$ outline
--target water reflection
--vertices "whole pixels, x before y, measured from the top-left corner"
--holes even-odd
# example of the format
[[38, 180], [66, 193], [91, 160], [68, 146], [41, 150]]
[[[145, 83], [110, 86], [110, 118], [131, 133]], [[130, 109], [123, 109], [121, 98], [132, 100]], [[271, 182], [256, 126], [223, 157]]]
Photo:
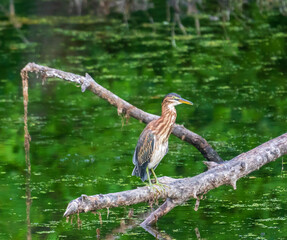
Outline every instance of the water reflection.
[[134, 209], [130, 209], [128, 214], [127, 219], [122, 219], [120, 222], [120, 226], [115, 228], [109, 233], [106, 236], [105, 234], [105, 239], [111, 240], [113, 239], [117, 239], [119, 234], [126, 234], [131, 230], [134, 228], [138, 227], [138, 226], [143, 219], [148, 216], [149, 212], [137, 215], [138, 216], [133, 216]]
[[149, 233], [157, 239], [161, 239], [168, 240], [174, 239], [166, 233], [159, 230], [154, 227], [148, 226], [144, 226], [143, 228]]
[[18, 34], [18, 35], [22, 40], [24, 43], [28, 44], [30, 43], [23, 33], [21, 29], [23, 24], [18, 18], [16, 15], [15, 11], [15, 7], [14, 2], [15, 1], [11, 0], [9, 2], [9, 10], [8, 10], [3, 6], [5, 5], [0, 4], [0, 12], [2, 11], [6, 16], [9, 20], [10, 23], [14, 28]]
[[[102, 227], [103, 229], [107, 223], [102, 223], [102, 218], [100, 212], [93, 213], [95, 216], [99, 214], [99, 222], [101, 226], [96, 229], [97, 239], [101, 239], [103, 238], [109, 240], [117, 239], [121, 236], [129, 235], [129, 232], [135, 232], [135, 228], [136, 229], [140, 227], [152, 236], [157, 239], [170, 240], [176, 238], [169, 234], [163, 229], [161, 229], [157, 226], [142, 226], [141, 224], [155, 209], [147, 209], [146, 208], [144, 212], [134, 215], [134, 208], [130, 208], [126, 218], [120, 219], [120, 225], [112, 229], [108, 232], [102, 231]], [[197, 226], [194, 230], [194, 233], [189, 233], [195, 236], [199, 240], [205, 238], [201, 238], [200, 232]], [[79, 218], [79, 214], [78, 216], [77, 225], [80, 230], [83, 223]], [[172, 231], [176, 231], [176, 229], [171, 228]], [[173, 220], [176, 221], [176, 219]]]
[[[27, 240], [31, 240], [32, 239], [31, 222], [30, 216], [32, 200], [31, 197], [31, 188], [30, 184], [31, 178], [31, 168], [29, 155], [26, 159], [26, 171], [27, 169], [26, 176], [26, 182], [25, 180], [26, 188], [26, 213], [27, 231]], [[26, 153], [27, 155], [27, 152]]]

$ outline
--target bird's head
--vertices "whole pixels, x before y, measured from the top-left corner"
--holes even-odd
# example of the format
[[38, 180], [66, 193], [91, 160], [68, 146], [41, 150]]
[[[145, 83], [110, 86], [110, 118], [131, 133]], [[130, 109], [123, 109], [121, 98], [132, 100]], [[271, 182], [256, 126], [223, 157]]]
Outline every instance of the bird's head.
[[183, 98], [179, 95], [175, 93], [171, 93], [167, 94], [163, 100], [163, 105], [164, 103], [166, 104], [174, 106], [184, 103], [184, 104], [193, 105], [193, 103]]

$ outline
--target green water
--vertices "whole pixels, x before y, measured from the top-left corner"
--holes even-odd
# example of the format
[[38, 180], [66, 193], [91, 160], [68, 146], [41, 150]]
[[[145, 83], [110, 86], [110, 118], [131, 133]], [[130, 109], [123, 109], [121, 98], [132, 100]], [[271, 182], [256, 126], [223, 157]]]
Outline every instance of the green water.
[[[178, 116], [177, 122], [204, 137], [213, 146], [223, 159], [228, 160], [286, 132], [287, 98], [286, 72], [287, 60], [287, 18], [275, 7], [269, 10], [261, 9], [254, 3], [246, 4], [242, 13], [233, 12], [228, 22], [210, 20], [210, 16], [219, 15], [218, 5], [205, 3], [200, 13], [201, 36], [197, 36], [194, 26], [194, 18], [183, 13], [181, 18], [187, 32], [185, 36], [176, 25], [173, 42], [171, 38], [171, 25], [166, 20], [165, 4], [156, 2], [149, 12], [154, 21], [153, 25], [143, 11], [132, 12], [127, 25], [120, 13], [112, 13], [108, 16], [92, 15], [92, 9], [84, 8], [83, 16], [76, 16], [74, 8], [69, 15], [67, 8], [68, 2], [57, 5], [52, 1], [15, 1], [15, 10], [21, 27], [18, 31], [1, 12], [0, 19], [0, 217], [0, 239], [76, 239], [101, 238], [115, 237], [121, 239], [155, 239], [152, 235], [138, 225], [142, 214], [149, 210], [147, 203], [131, 207], [101, 210], [102, 222], [92, 213], [80, 214], [80, 227], [75, 218], [72, 224], [62, 217], [68, 202], [84, 194], [89, 195], [127, 190], [143, 185], [139, 179], [131, 176], [133, 151], [144, 124], [130, 118], [127, 124], [108, 103], [89, 92], [82, 93], [75, 85], [56, 79], [49, 79], [43, 87], [36, 74], [30, 74], [29, 89], [29, 129], [32, 140], [30, 149], [31, 179], [27, 178], [27, 167], [25, 162], [22, 91], [20, 71], [29, 61], [82, 75], [88, 72], [97, 82], [127, 101], [150, 113], [160, 114], [162, 97], [170, 92], [175, 92], [194, 103], [193, 107], [182, 105], [177, 107]], [[184, 239], [197, 239], [196, 228], [203, 239], [287, 239], [287, 221], [286, 156], [238, 181], [236, 192], [229, 186], [223, 186], [208, 193], [197, 211], [193, 210], [195, 201], [191, 200], [160, 219], [156, 228], [162, 234], [161, 238]], [[194, 147], [171, 136], [168, 154], [157, 168], [157, 175], [177, 178], [194, 176], [204, 171], [203, 157]], [[128, 213], [133, 207], [134, 217], [128, 220]], [[30, 192], [32, 201], [25, 202]], [[2, 6], [8, 9], [7, 3]]]

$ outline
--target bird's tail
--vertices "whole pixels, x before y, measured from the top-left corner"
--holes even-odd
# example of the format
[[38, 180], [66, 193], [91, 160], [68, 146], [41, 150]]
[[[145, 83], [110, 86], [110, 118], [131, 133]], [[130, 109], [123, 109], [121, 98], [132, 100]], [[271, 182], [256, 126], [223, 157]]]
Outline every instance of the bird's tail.
[[[146, 168], [141, 168], [143, 167], [138, 168], [138, 166], [135, 166], [132, 173], [132, 176], [136, 176], [140, 177], [143, 182], [148, 178], [147, 175]], [[151, 172], [149, 169], [150, 173], [151, 173]]]
[[132, 176], [139, 176], [139, 175], [138, 171], [137, 166], [135, 166], [132, 172]]

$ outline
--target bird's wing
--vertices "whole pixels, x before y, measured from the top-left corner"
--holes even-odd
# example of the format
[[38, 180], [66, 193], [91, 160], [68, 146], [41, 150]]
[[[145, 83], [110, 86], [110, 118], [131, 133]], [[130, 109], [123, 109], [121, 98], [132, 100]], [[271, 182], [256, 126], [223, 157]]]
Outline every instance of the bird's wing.
[[155, 141], [155, 136], [152, 132], [151, 130], [145, 129], [141, 134], [138, 141], [133, 158], [133, 161], [134, 165], [141, 166], [146, 163], [149, 163], [154, 149]]

